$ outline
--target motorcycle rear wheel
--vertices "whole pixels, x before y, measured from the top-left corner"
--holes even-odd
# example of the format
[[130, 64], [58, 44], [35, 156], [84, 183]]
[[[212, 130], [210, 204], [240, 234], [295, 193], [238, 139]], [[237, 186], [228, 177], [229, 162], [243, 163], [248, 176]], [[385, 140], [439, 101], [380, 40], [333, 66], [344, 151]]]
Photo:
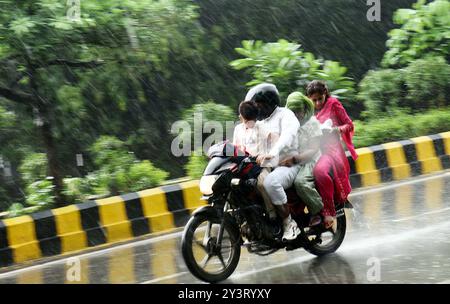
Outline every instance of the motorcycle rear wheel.
[[[342, 210], [343, 214], [337, 217], [335, 224], [336, 226], [334, 231], [331, 229], [316, 235], [311, 240], [312, 244], [309, 246], [304, 247], [308, 252], [317, 256], [323, 256], [335, 252], [339, 248], [343, 241], [346, 233], [346, 216], [344, 210]], [[331, 234], [331, 240], [327, 243], [323, 244], [324, 234]], [[322, 241], [321, 243], [316, 243], [315, 240], [318, 236]]]
[[[213, 217], [202, 214], [197, 214], [191, 218], [185, 227], [182, 239], [182, 252], [183, 258], [187, 267], [192, 274], [199, 279], [206, 282], [213, 283], [219, 282], [225, 280], [233, 273], [237, 266], [240, 258], [241, 247], [239, 234], [231, 221], [225, 220], [223, 224], [224, 226], [223, 239], [221, 243], [217, 246], [218, 231], [221, 224], [221, 219], [217, 217]], [[203, 258], [199, 263], [199, 257], [203, 254]], [[217, 264], [220, 268], [216, 269]]]

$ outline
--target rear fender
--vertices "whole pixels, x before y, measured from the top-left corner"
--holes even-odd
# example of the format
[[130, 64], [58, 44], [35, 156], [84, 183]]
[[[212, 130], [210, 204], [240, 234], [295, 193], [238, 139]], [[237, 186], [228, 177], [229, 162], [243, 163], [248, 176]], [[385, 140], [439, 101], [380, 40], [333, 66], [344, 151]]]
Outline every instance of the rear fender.
[[354, 209], [354, 206], [347, 200], [344, 205], [344, 208], [350, 209]]
[[343, 216], [345, 216], [345, 212], [344, 208], [340, 208], [336, 210], [336, 216], [337, 218]]

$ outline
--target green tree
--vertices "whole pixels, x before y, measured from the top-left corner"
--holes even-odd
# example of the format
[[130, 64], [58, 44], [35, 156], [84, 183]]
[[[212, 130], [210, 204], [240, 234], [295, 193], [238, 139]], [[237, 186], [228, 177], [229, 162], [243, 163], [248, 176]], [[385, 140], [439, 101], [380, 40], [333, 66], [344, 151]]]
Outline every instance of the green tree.
[[199, 179], [202, 176], [205, 169], [208, 163], [208, 158], [201, 152], [203, 151], [195, 151], [189, 158], [189, 160], [185, 167], [186, 172], [188, 176], [195, 179]]
[[[3, 102], [0, 101], [0, 211], [6, 210], [11, 203], [25, 199], [23, 193], [20, 188], [20, 181], [17, 176], [16, 169], [20, 163], [22, 158], [26, 154], [30, 144], [33, 143], [33, 133], [29, 126], [29, 121], [23, 118], [20, 114], [10, 110], [10, 107], [2, 106]], [[8, 171], [5, 170], [8, 166]]]
[[413, 5], [413, 9], [401, 9], [397, 10], [394, 16], [394, 22], [402, 27], [394, 29], [389, 32], [390, 39], [386, 42], [389, 49], [385, 54], [382, 62], [385, 67], [404, 67], [414, 60], [428, 56], [443, 56], [448, 62], [450, 51], [450, 17], [449, 19], [450, 3], [448, 0], [436, 0], [429, 3], [424, 0], [420, 0]]
[[4, 132], [5, 129], [9, 128], [14, 124], [15, 116], [14, 112], [8, 111], [4, 108], [5, 107], [0, 106], [0, 132]]
[[[189, 123], [191, 133], [186, 133], [188, 132], [177, 134], [183, 139], [184, 143], [191, 143], [190, 151], [191, 151], [200, 149], [199, 144], [207, 146], [205, 148], [213, 144], [224, 140], [231, 139], [236, 122], [238, 119], [237, 111], [232, 110], [229, 106], [218, 104], [212, 101], [207, 101], [209, 102], [196, 104], [182, 112], [182, 119]], [[201, 138], [193, 132], [200, 132], [197, 134], [201, 134]], [[195, 142], [200, 140], [202, 142]], [[205, 153], [208, 151], [202, 151]]]
[[54, 190], [54, 186], [51, 180], [53, 178], [46, 178], [48, 179], [39, 180], [34, 182], [27, 186], [26, 190], [27, 194], [27, 198], [26, 201], [28, 205], [37, 207], [38, 210], [43, 209], [48, 209], [52, 207], [55, 201]]
[[450, 66], [443, 57], [430, 57], [413, 61], [409, 66], [405, 68], [404, 75], [407, 92], [407, 106], [416, 111], [420, 111], [424, 109], [430, 109], [444, 107], [450, 105], [450, 98], [449, 94], [450, 90]]
[[359, 84], [359, 88], [357, 98], [364, 103], [365, 107], [364, 118], [374, 119], [379, 117], [381, 115], [394, 114], [396, 110], [403, 105], [404, 95], [406, 94], [404, 88], [404, 74], [403, 70], [385, 69], [379, 70], [370, 70]]
[[[95, 163], [99, 169], [92, 174], [97, 178], [98, 188], [108, 192], [113, 195], [126, 192], [142, 190], [146, 188], [154, 187], [162, 183], [167, 178], [168, 173], [155, 167], [149, 160], [139, 161], [132, 152], [129, 152], [126, 143], [112, 136], [101, 136], [95, 143], [91, 149]], [[87, 182], [92, 185], [92, 181], [86, 180], [85, 183]], [[83, 184], [78, 185], [80, 188]]]
[[129, 191], [137, 191], [158, 186], [168, 177], [168, 173], [155, 167], [149, 160], [145, 160], [140, 162], [136, 163], [131, 166], [128, 174], [129, 176]]
[[356, 148], [367, 147], [373, 145], [377, 145], [394, 141], [402, 140], [419, 136], [434, 134], [441, 132], [447, 132], [450, 128], [450, 107], [446, 107], [438, 109], [434, 109], [417, 113], [410, 114], [405, 111], [400, 110], [389, 116], [382, 116], [372, 120], [363, 122], [359, 121], [355, 121], [355, 136], [353, 140]]
[[44, 179], [47, 175], [47, 159], [45, 153], [33, 153], [26, 156], [19, 168], [19, 172], [21, 173], [21, 177], [27, 186], [37, 181]]
[[[129, 74], [140, 67], [140, 63], [147, 62], [156, 70], [163, 70], [164, 63], [169, 60], [170, 49], [185, 47], [184, 28], [196, 15], [194, 6], [182, 1], [171, 0], [159, 1], [144, 0], [136, 1], [119, 1], [115, 0], [103, 1], [85, 0], [81, 1], [81, 19], [73, 21], [66, 16], [68, 8], [61, 3], [50, 0], [26, 1], [19, 2], [7, 0], [2, 2], [2, 9], [0, 13], [0, 61], [2, 68], [7, 69], [9, 73], [3, 73], [0, 82], [0, 96], [27, 108], [28, 113], [34, 113], [42, 138], [42, 144], [48, 159], [49, 175], [53, 177], [56, 201], [59, 206], [64, 202], [62, 192], [63, 186], [59, 147], [57, 137], [63, 139], [68, 130], [64, 127], [66, 122], [62, 118], [69, 116], [71, 111], [83, 110], [83, 105], [79, 102], [80, 90], [63, 86], [76, 82], [90, 70], [99, 69], [109, 73], [121, 67], [122, 74]], [[127, 100], [124, 96], [129, 89], [120, 90], [119, 82], [115, 82], [119, 89], [112, 92], [114, 98], [109, 100], [123, 108]], [[129, 63], [127, 70], [123, 67], [124, 62]], [[127, 86], [129, 82], [122, 84]]]
[[369, 71], [365, 78], [360, 82], [359, 87], [358, 99], [364, 102], [366, 109], [363, 115], [366, 118], [372, 119], [377, 118], [381, 115], [394, 115], [398, 109], [402, 108], [412, 112], [417, 112], [426, 109], [431, 109], [440, 108], [450, 105], [450, 99], [448, 95], [450, 88], [448, 80], [450, 77], [450, 66], [443, 57], [428, 57], [412, 61], [406, 68], [400, 69], [385, 69]]
[[[190, 108], [185, 110], [182, 115], [182, 119], [188, 122], [191, 126], [192, 130], [194, 130], [194, 124], [198, 123], [199, 124], [208, 122], [212, 121], [219, 122], [225, 130], [226, 122], [233, 122], [237, 120], [237, 111], [233, 110], [228, 106], [216, 103], [210, 99], [208, 102], [195, 104]], [[195, 121], [197, 117], [199, 120]]]
[[[239, 45], [242, 40], [249, 40], [276, 41], [281, 38], [300, 43], [307, 52], [313, 53], [317, 57], [337, 61], [349, 68], [349, 76], [359, 81], [369, 68], [374, 68], [378, 65], [386, 50], [385, 42], [387, 38], [387, 32], [396, 26], [392, 21], [392, 15], [394, 11], [400, 8], [410, 7], [416, 0], [396, 0], [382, 1], [381, 10], [382, 22], [368, 22], [366, 15], [368, 8], [367, 1], [330, 0], [312, 1], [285, 0], [281, 1], [263, 0], [229, 0], [225, 1], [215, 0], [197, 0], [200, 10], [200, 21], [205, 29], [209, 41], [220, 44], [220, 50], [229, 62], [236, 58], [234, 48]], [[234, 73], [232, 78], [227, 77], [227, 84], [232, 84], [237, 90], [246, 79], [241, 73]], [[218, 58], [215, 56], [211, 58], [211, 64], [215, 61], [221, 62], [222, 55]], [[221, 103], [224, 99], [213, 97]]]
[[326, 80], [329, 86], [331, 94], [335, 95], [344, 100], [353, 93], [353, 89], [354, 83], [350, 78], [345, 76], [347, 69], [341, 66], [338, 62], [316, 59], [314, 55], [303, 51], [300, 44], [292, 43], [282, 39], [275, 43], [264, 43], [261, 41], [242, 41], [243, 48], [236, 48], [237, 52], [247, 58], [234, 60], [229, 64], [234, 68], [238, 70], [246, 69], [251, 74], [253, 79], [246, 86], [252, 86], [264, 82], [268, 82], [276, 84], [283, 99], [287, 98], [290, 93], [294, 91], [304, 91], [307, 83], [318, 78]]

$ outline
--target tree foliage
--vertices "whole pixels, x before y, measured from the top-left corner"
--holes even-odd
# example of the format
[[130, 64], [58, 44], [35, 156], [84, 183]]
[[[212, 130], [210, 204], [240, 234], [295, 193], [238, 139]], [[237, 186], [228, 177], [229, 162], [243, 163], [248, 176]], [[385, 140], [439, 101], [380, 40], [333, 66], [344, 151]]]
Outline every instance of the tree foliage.
[[395, 12], [394, 17], [394, 22], [402, 27], [390, 31], [387, 45], [389, 49], [384, 56], [383, 61], [384, 66], [389, 67], [402, 67], [407, 65], [413, 61], [428, 56], [443, 56], [448, 62], [450, 51], [450, 17], [449, 19], [450, 3], [448, 0], [435, 0], [427, 4], [425, 0], [420, 0], [414, 4], [412, 9], [400, 9]]
[[195, 179], [199, 179], [203, 174], [206, 167], [208, 163], [208, 158], [203, 154], [201, 150], [199, 151], [195, 151], [189, 158], [189, 160], [185, 167], [186, 172], [188, 177]]
[[246, 86], [252, 86], [264, 82], [268, 82], [276, 84], [284, 100], [292, 91], [304, 91], [308, 82], [318, 78], [326, 80], [331, 93], [339, 98], [344, 99], [352, 95], [354, 83], [350, 78], [346, 76], [347, 68], [341, 66], [338, 62], [321, 60], [315, 58], [314, 54], [308, 52], [304, 52], [300, 44], [293, 43], [282, 39], [274, 43], [264, 43], [261, 41], [242, 41], [242, 48], [236, 48], [236, 51], [246, 58], [233, 60], [230, 64], [233, 68], [240, 70], [245, 69], [251, 74], [253, 79]]
[[423, 59], [419, 59], [412, 62], [409, 66], [404, 69], [404, 77], [407, 93], [407, 99], [406, 106], [419, 111], [424, 109], [444, 107], [450, 105], [450, 64], [442, 57], [435, 57], [427, 56]]
[[365, 107], [364, 117], [366, 118], [373, 119], [388, 114], [392, 115], [400, 107], [405, 94], [402, 88], [404, 85], [404, 74], [402, 70], [386, 69], [382, 69], [378, 70], [373, 70], [368, 72], [367, 74], [359, 84], [358, 99], [364, 103]]
[[[192, 151], [196, 150], [196, 154], [200, 148], [197, 144], [201, 144], [206, 149], [202, 152], [207, 153], [207, 148], [214, 144], [231, 138], [238, 116], [237, 112], [226, 105], [218, 104], [210, 100], [208, 102], [195, 104], [182, 112], [182, 119], [190, 125], [190, 132], [186, 132], [183, 129], [178, 136], [183, 140], [183, 144], [192, 143], [188, 150]], [[201, 142], [198, 142], [200, 138]]]
[[450, 107], [434, 109], [418, 113], [411, 114], [406, 111], [400, 110], [390, 116], [383, 116], [373, 120], [365, 121], [355, 121], [355, 134], [353, 141], [357, 148], [397, 141], [420, 136], [433, 134], [450, 131]]
[[419, 59], [412, 62], [404, 69], [383, 69], [369, 72], [359, 85], [359, 89], [358, 98], [365, 104], [366, 110], [363, 115], [365, 118], [374, 119], [386, 114], [393, 115], [398, 109], [402, 108], [407, 109], [411, 112], [419, 112], [425, 109], [433, 109], [443, 107], [450, 105], [450, 98], [448, 92], [450, 92], [450, 87], [448, 79], [450, 79], [450, 66], [443, 57], [431, 57], [427, 56], [423, 59]]
[[111, 136], [101, 136], [94, 144], [91, 149], [93, 154], [94, 162], [99, 169], [92, 174], [98, 178], [98, 186], [106, 192], [115, 195], [123, 193], [141, 190], [148, 188], [154, 187], [162, 183], [167, 178], [168, 173], [155, 167], [150, 161], [146, 160], [142, 161], [138, 160], [132, 152], [130, 152], [125, 143]]
[[19, 172], [21, 173], [21, 177], [26, 185], [30, 185], [34, 182], [47, 178], [47, 158], [45, 153], [34, 153], [26, 156], [19, 168]]
[[[204, 122], [219, 122], [225, 131], [226, 123], [229, 122], [233, 122], [237, 120], [237, 111], [233, 110], [229, 106], [218, 104], [211, 100], [209, 100], [208, 102], [195, 104], [189, 108], [184, 111], [182, 115], [183, 120], [187, 121], [191, 125], [191, 129], [194, 130], [195, 123], [202, 127]], [[198, 121], [195, 120], [198, 119]]]
[[[154, 73], [167, 74], [171, 51], [188, 49], [188, 35], [196, 30], [195, 21], [197, 14], [193, 5], [185, 1], [168, 0], [120, 1], [115, 0], [103, 1], [81, 0], [80, 20], [72, 20], [66, 16], [68, 7], [59, 2], [45, 0], [16, 2], [7, 0], [1, 2], [0, 23], [0, 59], [2, 72], [0, 79], [0, 96], [25, 107], [25, 113], [35, 118], [42, 137], [41, 145], [48, 158], [49, 174], [54, 177], [57, 203], [61, 204], [64, 199], [62, 195], [63, 177], [71, 165], [66, 160], [74, 157], [74, 153], [85, 150], [98, 134], [99, 128], [97, 111], [90, 110], [100, 106], [103, 112], [103, 124], [113, 117], [107, 117], [116, 109], [121, 113], [127, 112], [130, 106], [138, 102], [139, 97], [152, 90], [151, 81], [142, 76]], [[92, 92], [94, 78], [109, 79], [102, 83], [102, 92], [97, 92], [97, 104], [93, 103], [87, 91]], [[92, 133], [86, 126], [90, 123], [96, 124]], [[65, 140], [67, 149], [61, 148], [57, 143]], [[114, 134], [123, 127], [114, 123]], [[143, 64], [147, 65], [144, 73], [140, 73]], [[147, 102], [151, 102], [154, 96], [147, 96]], [[133, 97], [130, 92], [138, 92]], [[108, 103], [109, 108], [101, 106]]]

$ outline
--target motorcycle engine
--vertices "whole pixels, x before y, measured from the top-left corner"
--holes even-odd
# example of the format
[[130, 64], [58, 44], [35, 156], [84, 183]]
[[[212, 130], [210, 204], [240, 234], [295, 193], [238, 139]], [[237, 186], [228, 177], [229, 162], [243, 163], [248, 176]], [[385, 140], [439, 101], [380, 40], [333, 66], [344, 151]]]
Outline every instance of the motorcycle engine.
[[251, 242], [261, 240], [261, 239], [263, 236], [263, 232], [259, 223], [256, 223], [252, 229], [251, 225], [246, 221], [241, 226], [241, 232], [243, 236]]
[[252, 232], [250, 228], [248, 223], [246, 222], [245, 222], [240, 226], [242, 236], [246, 238], [250, 242], [254, 240], [254, 237]]

